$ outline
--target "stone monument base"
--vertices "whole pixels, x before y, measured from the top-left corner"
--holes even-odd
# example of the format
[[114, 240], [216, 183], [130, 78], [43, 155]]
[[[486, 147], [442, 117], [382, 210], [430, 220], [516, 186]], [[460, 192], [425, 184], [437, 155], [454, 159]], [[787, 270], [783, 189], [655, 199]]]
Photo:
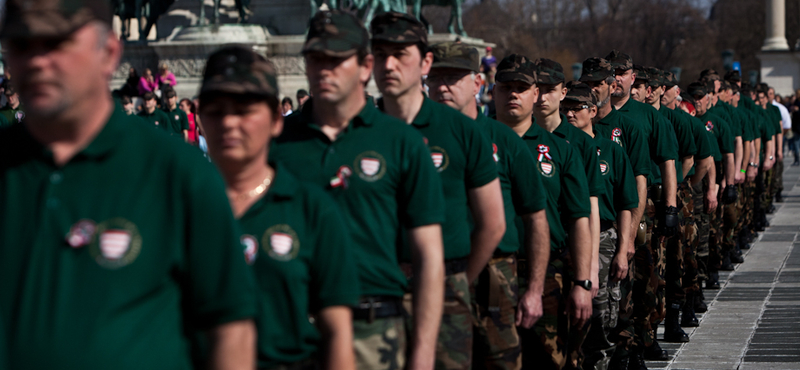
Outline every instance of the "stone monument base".
[[783, 96], [793, 95], [800, 86], [800, 52], [782, 51], [762, 51], [756, 55], [761, 62], [761, 67], [760, 74], [762, 82], [766, 83], [775, 89], [776, 94]]
[[[300, 52], [305, 39], [305, 35], [291, 35], [279, 36], [271, 35], [264, 27], [252, 24], [246, 25], [227, 24], [218, 26], [195, 26], [183, 27], [173, 32], [171, 36], [163, 41], [126, 43], [121, 63], [114, 75], [111, 84], [112, 90], [121, 87], [126, 81], [129, 69], [134, 66], [141, 76], [144, 68], [150, 68], [156, 75], [159, 63], [165, 63], [176, 76], [177, 84], [175, 88], [179, 98], [191, 98], [197, 95], [207, 57], [216, 50], [226, 45], [237, 44], [249, 47], [270, 59], [276, 66], [281, 97], [288, 96], [296, 103], [295, 96], [298, 89], [308, 89], [303, 58]], [[429, 36], [429, 44], [459, 40], [463, 43], [475, 47], [484, 55], [486, 46], [495, 46], [478, 38], [462, 37], [452, 34], [434, 34]], [[379, 96], [378, 89], [372, 79], [367, 87], [367, 91], [374, 96]]]

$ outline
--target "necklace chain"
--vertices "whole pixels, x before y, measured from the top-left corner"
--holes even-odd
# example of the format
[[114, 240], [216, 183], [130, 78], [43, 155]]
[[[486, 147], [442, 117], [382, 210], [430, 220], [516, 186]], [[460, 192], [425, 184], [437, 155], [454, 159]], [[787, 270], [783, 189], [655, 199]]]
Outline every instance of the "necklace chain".
[[236, 196], [236, 199], [241, 201], [242, 200], [250, 199], [258, 196], [268, 189], [271, 183], [272, 179], [271, 175], [267, 175], [260, 185], [245, 194], [240, 194]]

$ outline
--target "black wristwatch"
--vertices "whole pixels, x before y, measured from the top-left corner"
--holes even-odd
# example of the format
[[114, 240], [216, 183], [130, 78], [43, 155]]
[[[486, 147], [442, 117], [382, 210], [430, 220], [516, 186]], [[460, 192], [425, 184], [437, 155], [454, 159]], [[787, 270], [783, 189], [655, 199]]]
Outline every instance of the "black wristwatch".
[[574, 283], [578, 286], [579, 286], [588, 291], [590, 291], [592, 287], [592, 283], [591, 280], [573, 280]]

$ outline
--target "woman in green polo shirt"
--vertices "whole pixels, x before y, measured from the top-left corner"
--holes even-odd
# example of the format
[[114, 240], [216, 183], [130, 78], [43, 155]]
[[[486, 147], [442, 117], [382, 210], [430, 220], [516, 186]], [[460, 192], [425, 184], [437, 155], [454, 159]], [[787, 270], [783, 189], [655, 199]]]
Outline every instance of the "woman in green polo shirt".
[[252, 266], [259, 288], [259, 312], [256, 317], [258, 332], [258, 366], [264, 369], [312, 369], [320, 367], [332, 369], [354, 369], [354, 360], [351, 311], [349, 307], [358, 304], [359, 292], [354, 261], [351, 254], [346, 229], [335, 203], [323, 190], [299, 181], [284, 168], [269, 161], [269, 144], [283, 129], [283, 120], [278, 110], [277, 87], [273, 65], [262, 57], [246, 49], [231, 47], [216, 52], [209, 58], [201, 87], [199, 115], [208, 140], [209, 153], [225, 179], [227, 193], [234, 213], [241, 226], [245, 260]]

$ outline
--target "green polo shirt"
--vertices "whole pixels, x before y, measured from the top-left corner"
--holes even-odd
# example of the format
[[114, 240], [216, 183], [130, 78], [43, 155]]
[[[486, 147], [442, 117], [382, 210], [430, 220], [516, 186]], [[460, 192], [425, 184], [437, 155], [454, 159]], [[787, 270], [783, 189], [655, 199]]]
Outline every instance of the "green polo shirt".
[[[566, 246], [568, 220], [584, 217], [589, 217], [591, 211], [588, 188], [584, 166], [579, 151], [562, 139], [548, 132], [533, 122], [531, 126], [522, 137], [533, 156], [538, 170], [542, 176], [542, 180], [547, 196], [547, 217], [550, 228], [551, 251], [560, 251]], [[523, 248], [521, 254], [527, 253]]]
[[53, 164], [52, 153], [31, 137], [24, 124], [7, 127], [0, 134], [0, 312], [9, 342], [10, 369], [190, 369], [190, 340], [196, 333], [227, 322], [253, 317], [256, 313], [255, 284], [243, 258], [238, 228], [231, 212], [221, 177], [210, 164], [191, 147], [170, 145], [173, 140], [137, 123], [118, 107], [91, 143], [63, 166]]
[[498, 250], [505, 253], [513, 253], [519, 249], [523, 240], [518, 237], [525, 230], [518, 230], [515, 220], [517, 216], [529, 214], [545, 209], [547, 205], [546, 196], [541, 179], [541, 175], [538, 171], [533, 157], [525, 144], [514, 131], [505, 125], [486, 116], [479, 114], [476, 120], [483, 130], [483, 132], [492, 144], [503, 196], [506, 225], [506, 231], [503, 238], [498, 246]]
[[772, 139], [775, 134], [773, 125], [769, 125], [765, 110], [761, 106], [757, 104], [748, 96], [741, 96], [740, 100], [740, 104], [750, 111], [754, 116], [757, 127], [754, 137], [759, 137], [759, 131], [760, 133], [760, 137], [762, 141], [761, 146], [761, 152], [764, 153], [766, 149], [766, 142]]
[[595, 136], [594, 140], [598, 147], [598, 154], [601, 177], [606, 191], [599, 198], [599, 208], [601, 220], [610, 221], [616, 221], [620, 211], [636, 209], [639, 201], [636, 182], [634, 175], [627, 156], [622, 148], [611, 140]]
[[403, 122], [380, 112], [374, 106], [367, 104], [334, 141], [330, 140], [313, 121], [313, 104], [309, 99], [300, 114], [289, 117], [282, 134], [271, 147], [270, 159], [285, 165], [297, 178], [323, 186], [337, 202], [342, 212], [341, 216], [350, 233], [362, 294], [369, 296], [402, 296], [407, 285], [407, 279], [399, 267], [398, 256], [405, 249], [402, 241], [402, 228], [411, 228], [445, 222], [445, 206], [440, 177], [436, 173], [423, 138], [417, 131]]
[[773, 131], [776, 135], [783, 133], [782, 123], [781, 125], [782, 117], [779, 108], [771, 103], [767, 103], [767, 108], [766, 110], [769, 115], [770, 119], [769, 123], [771, 123], [773, 127]]
[[169, 118], [169, 124], [168, 132], [173, 135], [178, 135], [182, 137], [183, 133], [183, 129], [188, 131], [189, 125], [188, 118], [184, 111], [176, 107], [176, 109], [170, 110], [164, 110], [164, 114], [165, 112]]
[[598, 197], [603, 194], [605, 190], [599, 169], [600, 167], [597, 152], [598, 148], [592, 137], [568, 122], [566, 116], [561, 114], [561, 124], [551, 133], [563, 139], [578, 150], [584, 165], [589, 194], [591, 196]]
[[165, 112], [157, 108], [151, 113], [153, 114], [148, 114], [145, 109], [144, 109], [137, 114], [141, 119], [157, 128], [161, 129], [165, 132], [170, 133], [171, 121], [169, 117]]
[[683, 182], [683, 172], [681, 159], [691, 156], [694, 157], [697, 152], [697, 147], [693, 136], [691, 124], [690, 122], [673, 110], [661, 105], [658, 111], [660, 113], [671, 123], [677, 139], [678, 147], [678, 160], [675, 161], [676, 175], [678, 184]]
[[454, 109], [443, 104], [438, 103], [426, 97], [411, 125], [423, 135], [430, 151], [433, 163], [441, 177], [446, 208], [446, 216], [442, 228], [445, 257], [446, 260], [468, 257], [471, 249], [470, 226], [468, 217], [471, 213], [469, 208], [467, 191], [487, 184], [497, 178], [497, 166], [493, 158], [492, 143], [487, 139], [478, 123]]
[[0, 115], [0, 128], [11, 125], [11, 122], [8, 121], [5, 117], [6, 116]]
[[[713, 151], [711, 140], [704, 124], [702, 121], [679, 108], [672, 110], [677, 114], [682, 117], [690, 124], [691, 134], [697, 150], [694, 156], [694, 166], [688, 171], [687, 176], [695, 175], [696, 164], [701, 160], [713, 156]], [[718, 148], [716, 150], [718, 153]]]
[[718, 145], [720, 155], [719, 158], [715, 156], [715, 161], [722, 161], [722, 155], [727, 154], [734, 153], [735, 145], [734, 137], [729, 125], [725, 120], [711, 113], [705, 113], [707, 114], [697, 117], [703, 122], [705, 122], [706, 130], [715, 138]]
[[722, 101], [718, 101], [716, 105], [713, 106], [708, 109], [708, 113], [711, 114], [716, 115], [727, 123], [729, 129], [733, 137], [741, 137], [741, 128], [739, 123], [737, 119], [730, 114], [724, 106]]
[[753, 141], [755, 138], [760, 137], [757, 123], [756, 123], [752, 113], [741, 105], [737, 106], [739, 107], [734, 107], [733, 110], [736, 114], [740, 116], [740, 121], [742, 124], [742, 136], [743, 142]]
[[19, 123], [24, 119], [25, 115], [22, 104], [18, 105], [17, 108], [12, 108], [7, 103], [4, 107], [0, 108], [0, 113], [5, 119], [5, 120], [11, 124]]
[[347, 229], [335, 201], [320, 188], [313, 184], [300, 182], [281, 165], [275, 165], [276, 174], [266, 195], [251, 206], [239, 220], [242, 232], [240, 240], [245, 247], [245, 259], [251, 264], [259, 290], [259, 311], [256, 317], [258, 333], [258, 364], [260, 368], [271, 368], [308, 359], [319, 352], [321, 335], [308, 318], [321, 309], [332, 306], [355, 306], [359, 298], [358, 280]]
[[651, 174], [649, 180], [650, 184], [661, 184], [661, 175], [659, 165], [669, 160], [678, 160], [678, 143], [672, 126], [656, 109], [651, 106], [629, 98], [627, 102], [618, 111], [625, 115], [637, 124], [643, 130], [643, 135], [648, 142], [651, 162]]
[[594, 123], [593, 128], [597, 135], [615, 142], [622, 146], [628, 156], [633, 171], [635, 176], [642, 176], [649, 177], [651, 172], [650, 161], [650, 154], [648, 141], [640, 127], [632, 120], [619, 112], [612, 106], [611, 112], [600, 120]]

